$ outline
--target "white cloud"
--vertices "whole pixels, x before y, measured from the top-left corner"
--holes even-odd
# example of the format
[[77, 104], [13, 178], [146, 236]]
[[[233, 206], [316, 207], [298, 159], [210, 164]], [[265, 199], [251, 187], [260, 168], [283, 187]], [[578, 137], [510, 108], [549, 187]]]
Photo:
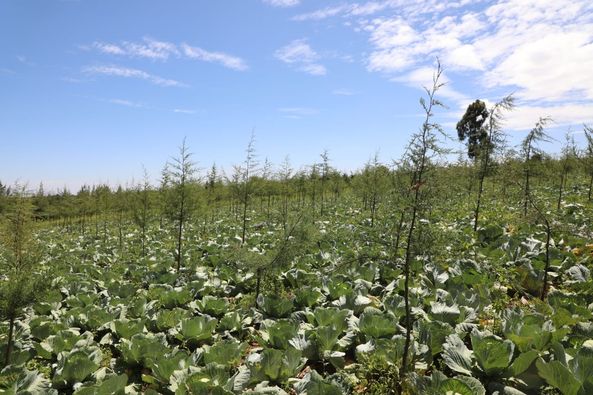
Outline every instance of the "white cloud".
[[[430, 89], [433, 85], [433, 80], [435, 71], [434, 67], [426, 66], [415, 69], [404, 75], [392, 78], [392, 81], [404, 83], [412, 87], [422, 87]], [[443, 84], [438, 91], [438, 96], [452, 100], [461, 105], [465, 105], [471, 100], [465, 95], [457, 91], [453, 88], [450, 80], [445, 72], [440, 75], [439, 83]]]
[[115, 66], [90, 66], [83, 68], [83, 72], [90, 74], [106, 75], [146, 80], [156, 85], [167, 87], [185, 87], [186, 85], [176, 80], [168, 79], [153, 75], [141, 70], [137, 69]]
[[220, 52], [210, 52], [198, 47], [192, 47], [184, 43], [180, 46], [183, 52], [188, 58], [207, 62], [218, 63], [228, 68], [241, 71], [248, 68], [244, 60], [238, 57], [233, 56]]
[[382, 11], [391, 10], [397, 10], [398, 14], [406, 19], [413, 19], [418, 18], [424, 14], [429, 14], [447, 11], [445, 10], [459, 8], [471, 3], [475, 5], [486, 0], [465, 0], [453, 1], [431, 0], [383, 0], [381, 1], [370, 1], [359, 3], [345, 4], [323, 8], [307, 13], [297, 15], [292, 19], [298, 21], [310, 21], [321, 20], [333, 17], [340, 16], [346, 18], [369, 16]]
[[318, 110], [312, 108], [302, 107], [286, 107], [282, 108], [279, 108], [278, 111], [283, 114], [287, 118], [296, 119], [300, 119], [305, 116], [309, 116], [313, 115], [318, 114]]
[[235, 70], [243, 71], [248, 68], [246, 62], [241, 58], [221, 52], [210, 52], [198, 47], [193, 47], [185, 43], [178, 45], [170, 42], [155, 40], [151, 38], [145, 38], [140, 42], [133, 42], [125, 41], [119, 44], [100, 42], [94, 42], [91, 47], [86, 46], [80, 47], [87, 50], [94, 49], [105, 54], [119, 56], [125, 56], [135, 58], [142, 58], [165, 61], [172, 57], [191, 59], [220, 64], [225, 67]]
[[519, 44], [505, 59], [495, 65], [486, 75], [486, 86], [515, 86], [519, 88], [518, 94], [521, 98], [535, 100], [547, 100], [582, 99], [593, 100], [593, 80], [590, 75], [593, 68], [593, 24], [586, 30], [576, 30], [548, 34], [536, 40]]
[[153, 59], [154, 60], [166, 60], [173, 55], [179, 55], [179, 52], [175, 44], [167, 42], [159, 41], [149, 38], [144, 38], [142, 42], [133, 42], [125, 41], [120, 44], [107, 43], [101, 42], [94, 42], [91, 47], [105, 54]]
[[110, 103], [128, 107], [137, 108], [141, 108], [145, 107], [143, 104], [123, 99], [111, 99], [107, 101], [111, 102]]
[[294, 66], [301, 71], [314, 75], [324, 75], [327, 73], [327, 69], [322, 64], [318, 63], [319, 56], [303, 38], [298, 40], [294, 40], [287, 45], [279, 49], [275, 53], [275, 57], [283, 62]]
[[332, 91], [333, 96], [334, 95], [341, 96], [352, 96], [356, 93], [348, 89], [336, 89]]
[[92, 46], [101, 52], [108, 54], [117, 55], [125, 55], [126, 51], [118, 45], [106, 43], [99, 42], [95, 42]]
[[551, 126], [562, 127], [573, 126], [579, 128], [585, 123], [590, 123], [593, 119], [593, 107], [591, 104], [575, 103], [564, 103], [545, 106], [541, 106], [525, 104], [520, 105], [513, 111], [506, 114], [505, 119], [505, 126], [511, 129], [522, 130], [527, 130], [533, 128], [539, 117], [548, 116], [552, 118], [553, 122]]
[[323, 8], [310, 13], [301, 14], [294, 17], [293, 20], [299, 21], [316, 20], [320, 20], [339, 15], [347, 11], [351, 7], [342, 5], [340, 6]]
[[448, 84], [439, 91], [440, 96], [452, 100], [462, 114], [471, 98], [453, 86], [461, 86], [461, 77], [466, 89], [473, 89], [472, 97], [513, 92], [521, 104], [509, 117], [508, 126], [512, 128], [531, 128], [539, 116], [548, 114], [556, 120], [556, 125], [591, 121], [593, 108], [593, 80], [590, 76], [593, 69], [593, 3], [589, 0], [464, 0], [452, 1], [430, 0], [379, 0], [353, 3], [323, 8], [292, 18], [299, 21], [312, 21], [335, 17], [347, 19], [344, 25], [367, 35], [370, 49], [366, 54], [367, 71], [384, 73], [391, 80], [411, 86], [427, 85], [434, 69], [431, 64], [438, 56], [447, 71]]
[[327, 71], [327, 69], [323, 65], [315, 63], [308, 63], [310, 64], [306, 64], [302, 65], [300, 69], [305, 72], [312, 75], [321, 76], [326, 75]]
[[277, 7], [292, 7], [297, 5], [300, 4], [300, 0], [263, 0], [263, 2], [269, 5]]
[[173, 109], [174, 114], [175, 113], [188, 114], [195, 114], [196, 112], [195, 110], [183, 109], [175, 108], [177, 109]]

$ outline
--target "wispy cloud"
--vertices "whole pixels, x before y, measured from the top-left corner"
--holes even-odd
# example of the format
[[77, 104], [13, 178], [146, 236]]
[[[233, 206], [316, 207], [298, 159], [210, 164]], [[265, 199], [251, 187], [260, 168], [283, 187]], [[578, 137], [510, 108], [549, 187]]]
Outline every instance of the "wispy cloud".
[[105, 75], [146, 80], [156, 85], [167, 87], [186, 87], [187, 85], [176, 80], [163, 78], [138, 69], [129, 68], [111, 65], [109, 66], [89, 66], [82, 69], [84, 73], [96, 75]]
[[276, 7], [292, 7], [297, 5], [300, 4], [300, 0], [263, 0], [263, 2], [269, 5]]
[[13, 70], [6, 68], [0, 68], [0, 73], [5, 74], [14, 74], [17, 73]]
[[293, 20], [299, 21], [316, 20], [320, 20], [339, 15], [347, 12], [350, 6], [344, 5], [332, 7], [327, 7], [308, 13], [300, 14], [294, 17]]
[[188, 109], [184, 109], [176, 108], [177, 109], [173, 109], [174, 114], [175, 113], [186, 114], [196, 114], [197, 112], [198, 111]]
[[279, 49], [275, 53], [275, 57], [283, 62], [293, 66], [299, 70], [307, 73], [313, 75], [321, 76], [327, 74], [327, 70], [324, 65], [318, 63], [319, 55], [311, 47], [305, 39], [298, 39]]
[[145, 37], [141, 42], [134, 42], [126, 41], [119, 43], [95, 42], [89, 46], [80, 47], [87, 50], [93, 49], [107, 55], [149, 59], [154, 60], [165, 61], [172, 57], [198, 60], [213, 63], [217, 63], [230, 69], [242, 71], [248, 68], [246, 62], [241, 58], [221, 52], [208, 51], [199, 47], [191, 46], [185, 43], [179, 45], [169, 42], [157, 40]]
[[306, 116], [316, 115], [320, 112], [316, 109], [304, 107], [284, 107], [277, 110], [285, 116], [283, 117], [294, 119], [300, 119]]
[[166, 60], [172, 56], [179, 56], [180, 53], [175, 44], [167, 42], [160, 41], [145, 37], [142, 42], [135, 42], [125, 41], [118, 43], [95, 42], [89, 47], [84, 47], [82, 48], [93, 49], [105, 54], [131, 57], [142, 58], [146, 58], [154, 60]]
[[454, 8], [459, 8], [471, 3], [475, 4], [483, 2], [485, 0], [461, 0], [453, 1], [431, 0], [384, 0], [380, 1], [372, 0], [374, 1], [358, 2], [350, 4], [343, 4], [321, 8], [312, 12], [297, 15], [292, 19], [298, 21], [312, 21], [325, 19], [338, 16], [346, 18], [359, 17], [366, 17], [383, 11], [396, 9], [399, 15], [408, 19], [417, 18], [424, 14], [439, 13]]
[[333, 96], [334, 95], [341, 96], [351, 96], [355, 95], [355, 92], [351, 91], [353, 90], [345, 89], [336, 89], [332, 91]]
[[[424, 66], [413, 70], [410, 72], [400, 76], [392, 78], [393, 81], [403, 83], [412, 87], [422, 87], [429, 88], [433, 85], [434, 72], [435, 68], [431, 66]], [[439, 83], [445, 84], [439, 89], [438, 93], [440, 97], [449, 99], [459, 104], [459, 106], [466, 106], [471, 102], [471, 98], [453, 88], [450, 80], [445, 72], [443, 72], [440, 77]]]
[[181, 48], [185, 56], [191, 59], [201, 60], [202, 61], [220, 64], [230, 69], [242, 71], [247, 69], [248, 67], [244, 60], [238, 57], [219, 52], [210, 52], [198, 47], [193, 47], [183, 43]]
[[144, 104], [127, 100], [123, 99], [109, 99], [108, 101], [113, 104], [129, 107], [136, 108], [143, 108], [147, 107]]
[[16, 56], [16, 58], [19, 62], [28, 66], [35, 66], [35, 63], [30, 61], [29, 59], [22, 55], [20, 55]]

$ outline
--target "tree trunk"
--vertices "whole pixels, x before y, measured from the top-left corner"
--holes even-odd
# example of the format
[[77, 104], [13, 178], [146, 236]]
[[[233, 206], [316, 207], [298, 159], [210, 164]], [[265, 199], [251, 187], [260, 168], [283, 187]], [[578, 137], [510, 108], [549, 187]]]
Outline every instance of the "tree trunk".
[[559, 188], [559, 193], [557, 203], [557, 210], [559, 211], [561, 207], [561, 203], [562, 199], [564, 186], [565, 182], [565, 172], [563, 171], [561, 175], [560, 183]]
[[480, 175], [480, 176], [478, 188], [478, 193], [475, 211], [474, 212], [474, 232], [477, 231], [478, 225], [479, 215], [481, 203], [481, 199], [483, 191], [483, 187], [484, 175]]
[[11, 314], [9, 320], [9, 326], [8, 341], [5, 358], [4, 365], [8, 366], [10, 362], [10, 359], [13, 347], [14, 324], [14, 320], [15, 320], [14, 314]]
[[179, 216], [179, 220], [177, 236], [177, 258], [176, 256], [177, 264], [177, 271], [178, 273], [182, 264], [182, 238], [184, 218], [185, 215], [184, 210], [184, 205], [185, 201], [184, 196], [182, 196]]
[[258, 303], [257, 300], [259, 296], [260, 292], [261, 276], [262, 269], [260, 268], [259, 267], [256, 271], [256, 290], [255, 301], [255, 305], [256, 309], [258, 307]]
[[544, 301], [546, 297], [547, 292], [548, 274], [549, 269], [550, 265], [550, 253], [549, 248], [550, 250], [551, 231], [549, 222], [546, 219], [546, 253], [545, 264], [543, 284], [542, 289], [541, 296], [541, 300]]
[[530, 175], [528, 169], [525, 175], [525, 179], [524, 198], [524, 211], [523, 215], [526, 216], [529, 202], [530, 187], [529, 183], [530, 179]]

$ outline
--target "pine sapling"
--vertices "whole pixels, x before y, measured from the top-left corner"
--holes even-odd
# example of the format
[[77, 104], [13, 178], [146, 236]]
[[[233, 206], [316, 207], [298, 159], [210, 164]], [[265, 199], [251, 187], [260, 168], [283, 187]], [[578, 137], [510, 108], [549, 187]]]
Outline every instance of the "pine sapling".
[[426, 207], [428, 196], [426, 192], [427, 174], [432, 156], [442, 152], [437, 143], [437, 132], [443, 133], [440, 125], [432, 121], [434, 108], [444, 105], [436, 97], [436, 93], [444, 84], [439, 81], [443, 71], [439, 62], [434, 74], [431, 88], [425, 88], [427, 95], [427, 99], [421, 98], [420, 103], [424, 111], [425, 119], [419, 131], [413, 135], [407, 153], [406, 161], [412, 172], [411, 198], [409, 204], [409, 225], [406, 237], [406, 241], [404, 261], [404, 292], [405, 314], [405, 340], [400, 375], [401, 383], [409, 369], [409, 352], [411, 344], [412, 320], [410, 302], [411, 263], [415, 258], [417, 247], [415, 243], [415, 232], [418, 218]]

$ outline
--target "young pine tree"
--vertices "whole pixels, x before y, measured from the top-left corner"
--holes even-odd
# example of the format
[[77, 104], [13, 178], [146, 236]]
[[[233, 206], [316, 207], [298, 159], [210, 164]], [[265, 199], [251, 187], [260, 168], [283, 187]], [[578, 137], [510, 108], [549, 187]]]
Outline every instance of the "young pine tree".
[[165, 204], [167, 216], [173, 224], [174, 229], [173, 233], [175, 238], [175, 249], [174, 253], [176, 269], [178, 272], [183, 265], [183, 258], [184, 252], [183, 248], [184, 234], [188, 222], [192, 217], [197, 209], [198, 203], [196, 187], [197, 181], [197, 170], [196, 165], [191, 159], [192, 155], [189, 151], [185, 138], [179, 148], [179, 153], [177, 157], [172, 158], [172, 161], [167, 163], [163, 172], [163, 179], [165, 194]]
[[281, 199], [279, 209], [279, 216], [285, 232], [287, 231], [289, 214], [289, 205], [290, 199], [292, 192], [292, 188], [291, 183], [293, 175], [293, 170], [291, 166], [290, 161], [288, 156], [286, 156], [280, 167], [277, 177], [280, 184], [280, 191]]
[[591, 201], [593, 197], [592, 195], [593, 185], [593, 128], [592, 128], [584, 124], [584, 130], [587, 142], [587, 146], [585, 150], [585, 157], [584, 155], [585, 160], [586, 172], [588, 173], [589, 177], [588, 196], [588, 200]]
[[578, 151], [574, 139], [573, 135], [567, 132], [565, 139], [565, 143], [562, 149], [561, 157], [559, 162], [560, 168], [560, 176], [558, 190], [557, 209], [559, 212], [561, 205], [569, 174], [574, 168], [575, 163], [578, 157]]
[[0, 317], [8, 320], [8, 338], [3, 360], [4, 366], [9, 365], [14, 343], [14, 328], [16, 320], [22, 312], [23, 308], [34, 302], [41, 292], [45, 279], [40, 275], [38, 266], [39, 258], [38, 250], [33, 235], [33, 215], [34, 209], [30, 197], [26, 196], [25, 188], [17, 185], [13, 190], [13, 194], [8, 198], [8, 208], [2, 223], [0, 258]]
[[479, 167], [478, 172], [478, 195], [476, 199], [476, 207], [474, 211], [474, 232], [478, 230], [478, 222], [480, 215], [480, 208], [482, 201], [482, 194], [484, 191], [484, 180], [489, 172], [492, 161], [492, 157], [495, 151], [501, 147], [504, 142], [504, 136], [502, 130], [502, 117], [503, 111], [507, 111], [512, 110], [515, 104], [513, 96], [507, 96], [493, 106], [488, 112], [488, 122], [486, 128], [486, 136], [479, 149], [478, 162]]
[[436, 155], [442, 154], [443, 150], [438, 146], [437, 133], [443, 133], [439, 124], [432, 121], [434, 108], [444, 105], [436, 97], [436, 93], [443, 85], [440, 80], [443, 71], [439, 62], [434, 74], [431, 88], [425, 88], [427, 95], [427, 99], [421, 98], [420, 102], [425, 114], [424, 121], [419, 131], [412, 135], [411, 141], [404, 159], [405, 167], [411, 171], [412, 176], [410, 194], [407, 194], [408, 199], [406, 211], [409, 223], [406, 238], [405, 253], [403, 265], [404, 281], [405, 327], [406, 332], [400, 375], [400, 383], [402, 382], [410, 366], [410, 354], [412, 323], [412, 318], [410, 302], [410, 281], [412, 276], [411, 269], [412, 262], [420, 250], [416, 244], [417, 236], [416, 227], [420, 216], [426, 213], [430, 196], [430, 183], [435, 182], [429, 177], [431, 166], [431, 159]]
[[242, 228], [241, 232], [241, 246], [245, 245], [248, 216], [248, 209], [253, 191], [253, 178], [257, 173], [259, 164], [257, 160], [255, 148], [255, 135], [253, 132], [246, 150], [246, 157], [242, 166], [237, 167], [238, 175], [239, 197], [241, 205], [241, 224]]
[[151, 195], [152, 191], [147, 170], [143, 167], [143, 180], [138, 184], [136, 186], [133, 191], [132, 210], [133, 221], [140, 230], [141, 257], [146, 257], [146, 239], [147, 230], [151, 220], [151, 210], [152, 202]]
[[531, 190], [531, 186], [530, 184], [534, 169], [534, 157], [536, 154], [539, 158], [544, 153], [538, 147], [538, 143], [544, 141], [549, 141], [549, 136], [544, 132], [545, 126], [552, 120], [546, 117], [539, 119], [534, 128], [530, 131], [521, 144], [523, 157], [523, 172], [524, 176], [523, 195], [523, 215], [526, 216], [530, 204]]
[[321, 174], [320, 197], [320, 216], [323, 217], [324, 215], [325, 205], [326, 185], [328, 181], [330, 173], [331, 168], [329, 163], [330, 161], [329, 157], [329, 153], [327, 149], [325, 149], [322, 154], [320, 154], [322, 161], [320, 164], [321, 168]]

